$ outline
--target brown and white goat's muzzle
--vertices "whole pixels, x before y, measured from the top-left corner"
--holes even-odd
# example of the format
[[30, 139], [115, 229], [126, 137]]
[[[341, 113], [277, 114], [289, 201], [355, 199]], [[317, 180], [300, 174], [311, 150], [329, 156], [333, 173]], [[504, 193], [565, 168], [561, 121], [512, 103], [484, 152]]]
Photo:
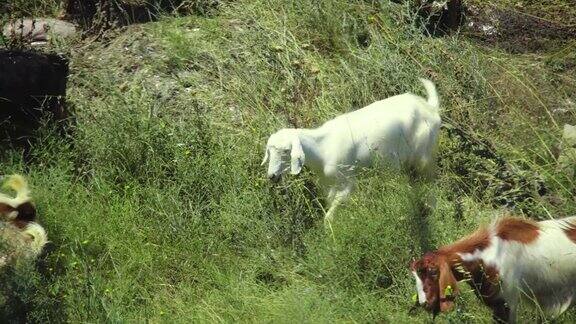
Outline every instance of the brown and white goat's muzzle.
[[412, 273], [415, 279], [417, 296], [417, 304], [422, 307], [427, 311], [435, 315], [439, 313], [441, 310], [440, 296], [438, 275], [437, 271], [430, 271], [418, 261], [412, 262], [411, 269]]

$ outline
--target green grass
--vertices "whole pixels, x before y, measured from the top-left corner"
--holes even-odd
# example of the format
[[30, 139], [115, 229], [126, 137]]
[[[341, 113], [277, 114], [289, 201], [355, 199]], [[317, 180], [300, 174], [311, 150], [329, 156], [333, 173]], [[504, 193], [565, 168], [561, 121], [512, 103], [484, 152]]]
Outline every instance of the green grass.
[[[519, 204], [526, 216], [537, 218], [561, 217], [576, 211], [573, 195], [573, 179], [558, 172], [550, 149], [560, 141], [562, 123], [574, 121], [574, 114], [555, 111], [574, 101], [575, 78], [555, 68], [545, 55], [513, 55], [483, 46], [458, 35], [442, 38], [426, 38], [411, 23], [407, 8], [383, 1], [301, 1], [259, 0], [237, 1], [222, 6], [214, 17], [165, 17], [159, 21], [108, 32], [101, 42], [90, 39], [74, 44], [57, 44], [72, 56], [68, 95], [77, 117], [73, 142], [63, 141], [46, 129], [33, 151], [32, 163], [25, 167], [17, 151], [4, 152], [0, 164], [3, 173], [22, 172], [30, 179], [40, 216], [53, 245], [39, 270], [24, 265], [3, 273], [3, 318], [23, 317], [34, 322], [128, 322], [149, 320], [153, 322], [432, 322], [425, 313], [409, 314], [414, 287], [407, 267], [410, 260], [424, 252], [457, 239], [491, 218], [494, 200], [499, 194], [494, 162], [465, 149], [444, 131], [440, 145], [441, 168], [435, 183], [412, 182], [399, 172], [367, 170], [360, 180], [357, 191], [338, 213], [331, 233], [322, 227], [322, 199], [312, 174], [286, 178], [276, 187], [266, 182], [265, 169], [259, 165], [267, 135], [284, 126], [314, 127], [328, 119], [382, 98], [407, 91], [423, 93], [416, 77], [429, 75], [438, 85], [445, 120], [493, 146], [493, 150], [514, 167], [513, 181], [541, 176], [555, 199], [537, 198]], [[466, 288], [457, 312], [436, 318], [441, 322], [489, 322], [489, 313]], [[533, 310], [522, 313], [523, 321], [534, 321]], [[572, 310], [560, 319], [569, 323], [576, 318]], [[512, 188], [531, 193], [531, 188]]]

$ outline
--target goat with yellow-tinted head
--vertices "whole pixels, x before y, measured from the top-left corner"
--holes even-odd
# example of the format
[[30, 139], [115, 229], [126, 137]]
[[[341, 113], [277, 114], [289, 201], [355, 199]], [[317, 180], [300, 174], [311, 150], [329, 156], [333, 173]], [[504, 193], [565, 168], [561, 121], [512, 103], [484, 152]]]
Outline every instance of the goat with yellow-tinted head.
[[47, 242], [47, 235], [43, 227], [39, 224], [35, 222], [36, 218], [36, 209], [31, 200], [29, 187], [25, 178], [20, 175], [10, 175], [2, 187], [15, 191], [16, 196], [12, 197], [0, 192], [0, 239], [4, 241], [6, 251], [0, 251], [0, 266], [4, 265], [20, 257], [31, 258], [37, 257], [41, 253], [44, 246]]

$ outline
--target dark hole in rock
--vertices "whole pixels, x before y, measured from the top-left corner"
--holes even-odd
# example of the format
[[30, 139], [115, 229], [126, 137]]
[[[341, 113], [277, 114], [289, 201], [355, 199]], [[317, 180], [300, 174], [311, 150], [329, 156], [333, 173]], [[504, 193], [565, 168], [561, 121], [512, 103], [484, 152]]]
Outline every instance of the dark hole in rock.
[[67, 78], [69, 73], [68, 61], [65, 57], [55, 54], [47, 54], [31, 51], [0, 50], [0, 148], [13, 147], [24, 148], [26, 153], [30, 147], [38, 130], [45, 122], [51, 124], [60, 134], [64, 135], [67, 129], [68, 113], [65, 100]]

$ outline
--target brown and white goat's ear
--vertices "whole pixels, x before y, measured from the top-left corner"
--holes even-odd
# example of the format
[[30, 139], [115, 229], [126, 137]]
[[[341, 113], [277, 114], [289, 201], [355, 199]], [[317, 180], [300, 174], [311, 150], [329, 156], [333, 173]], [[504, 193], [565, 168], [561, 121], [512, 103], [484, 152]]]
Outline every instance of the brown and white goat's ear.
[[305, 161], [305, 157], [302, 146], [300, 140], [297, 136], [294, 136], [294, 139], [292, 140], [291, 151], [291, 174], [294, 175], [299, 174], [301, 171]]
[[265, 154], [263, 159], [261, 163], [261, 166], [264, 166], [268, 160], [269, 158], [269, 151], [268, 147], [266, 147]]
[[440, 307], [440, 311], [445, 312], [452, 310], [454, 307], [454, 300], [458, 292], [457, 281], [453, 274], [451, 267], [447, 261], [442, 261], [439, 265], [439, 285]]

